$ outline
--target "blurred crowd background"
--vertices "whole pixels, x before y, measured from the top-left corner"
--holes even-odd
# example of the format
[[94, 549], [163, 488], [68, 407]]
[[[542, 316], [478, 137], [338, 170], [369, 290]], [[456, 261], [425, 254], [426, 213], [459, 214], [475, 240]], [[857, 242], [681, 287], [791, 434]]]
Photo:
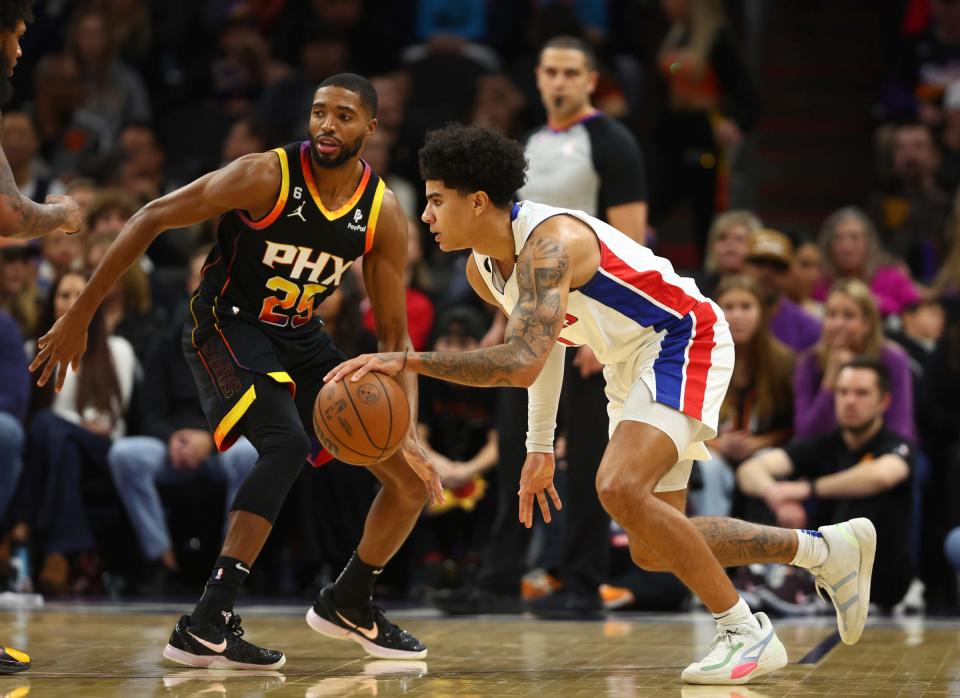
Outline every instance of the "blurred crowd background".
[[[318, 82], [335, 72], [356, 71], [372, 79], [379, 96], [378, 128], [362, 154], [396, 194], [410, 219], [409, 328], [415, 348], [470, 348], [497, 342], [503, 326], [464, 281], [465, 254], [440, 254], [419, 219], [424, 199], [415, 156], [426, 132], [450, 121], [482, 124], [520, 139], [547, 120], [534, 75], [541, 45], [558, 35], [581, 37], [597, 51], [599, 77], [593, 106], [626, 127], [639, 145], [649, 194], [646, 242], [730, 313], [747, 312], [735, 328], [737, 375], [709, 461], [695, 464], [690, 511], [812, 528], [831, 521], [829, 509], [807, 500], [798, 508], [742, 491], [738, 469], [760, 452], [836, 429], [832, 391], [840, 364], [863, 354], [884, 364], [892, 382], [886, 428], [911, 444], [909, 479], [888, 484], [884, 506], [905, 528], [905, 585], [881, 598], [885, 611], [938, 613], [956, 611], [960, 508], [960, 1], [944, 0], [765, 2], [761, 0], [138, 0], [46, 0], [37, 4], [14, 77], [15, 99], [3, 112], [2, 145], [21, 191], [34, 199], [68, 192], [86, 213], [79, 235], [54, 234], [29, 244], [0, 240], [0, 583], [16, 593], [114, 598], [196, 596], [219, 547], [227, 503], [256, 456], [244, 443], [217, 457], [178, 344], [185, 303], [213, 237], [214, 222], [162, 234], [97, 312], [81, 369], [60, 395], [35, 387], [26, 369], [35, 345], [81, 290], [106, 248], [141, 205], [237, 157], [306, 138], [310, 99]], [[419, 423], [449, 490], [447, 506], [426, 510], [415, 532], [381, 578], [378, 593], [398, 601], [431, 602], [452, 613], [477, 605], [512, 610], [562, 589], [565, 517], [538, 528], [515, 560], [519, 586], [482, 590], [491, 529], [515, 521], [516, 502], [498, 497], [498, 464], [524, 455], [499, 437], [525, 419], [500, 390], [471, 390], [422, 378]], [[306, 599], [342, 567], [355, 545], [376, 483], [364, 470], [335, 463], [304, 470], [247, 585], [249, 595]], [[685, 609], [691, 600], [672, 578], [635, 570], [615, 522], [603, 521], [606, 546], [597, 597], [606, 609]], [[317, 311], [347, 355], [375, 349], [374, 327], [359, 273]], [[730, 571], [772, 613], [821, 613], [808, 582], [776, 567]], [[563, 409], [557, 448], [561, 497], [569, 469], [563, 436], [574, 409]]]

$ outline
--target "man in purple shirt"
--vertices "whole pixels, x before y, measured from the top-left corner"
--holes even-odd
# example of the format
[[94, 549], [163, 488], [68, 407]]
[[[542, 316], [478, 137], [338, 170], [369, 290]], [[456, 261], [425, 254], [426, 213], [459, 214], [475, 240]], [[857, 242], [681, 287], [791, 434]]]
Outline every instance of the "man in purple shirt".
[[819, 321], [788, 298], [783, 291], [793, 255], [793, 247], [788, 237], [779, 231], [768, 229], [762, 229], [753, 233], [749, 241], [744, 272], [755, 279], [760, 287], [770, 312], [769, 328], [775, 337], [798, 353], [814, 345], [819, 339], [821, 330]]

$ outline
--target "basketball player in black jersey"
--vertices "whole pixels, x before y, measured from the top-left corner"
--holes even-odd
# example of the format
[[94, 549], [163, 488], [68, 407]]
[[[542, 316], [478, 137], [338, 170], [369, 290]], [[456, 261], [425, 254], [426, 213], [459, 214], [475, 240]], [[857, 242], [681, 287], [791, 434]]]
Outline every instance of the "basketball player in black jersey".
[[[125, 226], [73, 306], [38, 343], [38, 354], [30, 370], [43, 369], [37, 382], [43, 386], [55, 373], [58, 391], [68, 366], [75, 367], [85, 349], [88, 323], [106, 293], [160, 232], [218, 216], [217, 244], [208, 259], [185, 324], [184, 345], [218, 449], [225, 450], [242, 434], [256, 447], [260, 458], [234, 499], [225, 541], [201, 599], [191, 615], [180, 618], [163, 653], [171, 661], [198, 667], [276, 670], [286, 662], [282, 652], [259, 648], [241, 639], [240, 619], [233, 612], [235, 598], [270, 531], [289, 488], [306, 460], [321, 462], [330, 456], [317, 450], [312, 423], [312, 406], [325, 374], [344, 358], [313, 316], [314, 306], [333, 291], [357, 257], [363, 256], [364, 281], [374, 310], [381, 350], [408, 349], [403, 273], [407, 256], [407, 221], [393, 194], [359, 156], [364, 142], [376, 127], [376, 91], [364, 77], [341, 73], [322, 82], [312, 101], [308, 141], [241, 158], [142, 208]], [[369, 511], [361, 541], [340, 577], [321, 591], [306, 616], [310, 627], [326, 636], [357, 641], [371, 656], [422, 659], [428, 650], [414, 637], [389, 621], [371, 602], [374, 579], [407, 537], [428, 497], [442, 502], [442, 487], [434, 468], [418, 444], [412, 428], [399, 454], [369, 468], [383, 485]], [[411, 376], [399, 377], [416, 415], [416, 384]]]

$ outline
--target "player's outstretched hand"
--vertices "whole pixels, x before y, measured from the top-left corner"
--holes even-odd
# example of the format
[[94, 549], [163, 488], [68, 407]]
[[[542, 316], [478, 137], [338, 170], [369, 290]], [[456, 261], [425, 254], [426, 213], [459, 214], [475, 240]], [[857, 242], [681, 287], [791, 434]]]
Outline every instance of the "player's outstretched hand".
[[416, 438], [412, 436], [407, 436], [403, 443], [402, 448], [406, 461], [423, 482], [427, 490], [432, 504], [441, 504], [445, 501], [444, 488], [438, 471]]
[[547, 498], [548, 494], [554, 507], [558, 511], [563, 508], [558, 494], [553, 485], [553, 479], [555, 467], [555, 459], [553, 454], [545, 453], [528, 453], [521, 472], [519, 495], [519, 520], [527, 529], [532, 527], [534, 514], [533, 501], [535, 496], [545, 523], [550, 523], [552, 518]]
[[48, 195], [45, 199], [45, 204], [58, 204], [66, 211], [66, 218], [58, 229], [59, 231], [71, 234], [78, 232], [82, 226], [82, 215], [79, 206], [75, 200], [69, 196], [63, 195]]
[[348, 360], [340, 364], [325, 375], [324, 382], [337, 381], [352, 373], [351, 380], [355, 381], [371, 371], [375, 371], [389, 376], [393, 376], [402, 371], [405, 365], [405, 354], [401, 352], [389, 352], [391, 353], [364, 354]]
[[81, 357], [85, 351], [87, 343], [87, 324], [80, 316], [72, 314], [68, 311], [56, 321], [49, 331], [37, 341], [37, 353], [29, 367], [29, 371], [34, 372], [43, 367], [36, 384], [41, 387], [45, 385], [56, 370], [56, 382], [55, 389], [58, 393], [63, 385], [69, 366], [76, 372], [78, 370]]

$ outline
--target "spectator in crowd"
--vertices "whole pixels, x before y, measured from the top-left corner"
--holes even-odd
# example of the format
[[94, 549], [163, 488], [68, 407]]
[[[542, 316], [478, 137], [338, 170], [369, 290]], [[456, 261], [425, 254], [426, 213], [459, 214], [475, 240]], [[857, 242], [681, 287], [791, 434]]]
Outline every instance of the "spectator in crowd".
[[[389, 189], [394, 192], [404, 212], [409, 219], [416, 221], [418, 217], [418, 210], [419, 200], [418, 191], [410, 181], [403, 177], [392, 173], [391, 168], [392, 149], [394, 145], [393, 136], [387, 131], [378, 128], [367, 140], [364, 147], [363, 158], [384, 180]], [[420, 235], [419, 229], [413, 228], [411, 234]]]
[[58, 195], [65, 193], [64, 184], [51, 175], [48, 166], [39, 158], [40, 140], [34, 116], [26, 111], [8, 110], [3, 112], [2, 133], [4, 150], [18, 189], [25, 196], [36, 201], [42, 201], [50, 194]]
[[115, 174], [115, 185], [144, 203], [159, 197], [175, 188], [167, 179], [164, 169], [165, 161], [165, 153], [151, 124], [147, 122], [130, 122], [123, 127], [120, 133], [118, 143], [119, 166]]
[[885, 86], [883, 100], [886, 117], [893, 119], [912, 118], [932, 127], [939, 126], [944, 117], [942, 107], [945, 89], [960, 76], [956, 47], [960, 41], [960, 8], [950, 0], [931, 0], [924, 4], [929, 11], [929, 24], [918, 33], [903, 42], [894, 57], [893, 68]]
[[889, 411], [884, 419], [890, 431], [911, 442], [916, 440], [913, 412], [913, 391], [910, 371], [906, 356], [900, 348], [883, 338], [879, 309], [869, 288], [859, 279], [842, 279], [835, 283], [826, 299], [822, 337], [815, 347], [798, 361], [794, 377], [794, 426], [797, 437], [821, 435], [835, 429], [834, 393], [841, 368], [854, 358], [862, 356], [881, 362], [889, 375], [891, 400], [887, 404]]
[[698, 287], [705, 296], [713, 297], [714, 290], [721, 279], [728, 275], [741, 273], [744, 269], [749, 240], [752, 234], [762, 228], [762, 223], [752, 212], [744, 210], [733, 210], [717, 215], [711, 225], [707, 238], [706, 253], [702, 270], [694, 275]]
[[792, 402], [793, 353], [768, 332], [768, 312], [757, 284], [749, 276], [733, 275], [724, 278], [716, 289], [715, 298], [729, 324], [736, 350], [736, 356], [733, 375], [720, 411], [718, 436], [707, 445], [714, 459], [696, 463], [702, 475], [703, 488], [690, 491], [690, 502], [696, 515], [730, 516], [734, 486], [734, 472], [741, 463], [763, 449], [780, 446], [791, 436], [793, 423]]
[[83, 247], [81, 234], [69, 234], [58, 231], [46, 234], [41, 243], [41, 259], [37, 272], [37, 282], [41, 296], [47, 297], [51, 291], [53, 280], [69, 271], [80, 268], [82, 264], [82, 251]]
[[32, 337], [40, 307], [40, 299], [35, 279], [34, 261], [39, 252], [38, 247], [9, 239], [0, 239], [0, 308], [10, 315], [18, 325], [21, 335]]
[[67, 50], [76, 62], [80, 79], [85, 87], [84, 108], [107, 123], [113, 141], [117, 139], [124, 124], [134, 121], [147, 121], [150, 117], [150, 104], [147, 91], [140, 76], [124, 64], [118, 57], [118, 47], [111, 32], [111, 19], [104, 8], [93, 3], [78, 8], [71, 19], [67, 40]]
[[794, 254], [785, 288], [785, 293], [790, 300], [807, 312], [818, 319], [822, 319], [823, 307], [822, 302], [813, 297], [814, 291], [821, 282], [823, 277], [823, 256], [817, 243], [805, 236], [797, 235], [794, 241]]
[[41, 151], [55, 174], [63, 180], [68, 181], [81, 173], [95, 159], [106, 155], [112, 147], [114, 135], [108, 120], [86, 108], [87, 90], [74, 57], [68, 54], [48, 54], [39, 60], [34, 75], [35, 83], [33, 108], [42, 144]]
[[944, 329], [946, 317], [943, 306], [936, 298], [923, 299], [904, 307], [899, 316], [899, 327], [896, 331], [888, 332], [888, 336], [902, 348], [907, 355], [911, 371], [914, 378], [914, 396], [920, 395], [919, 386], [936, 350]]
[[663, 174], [659, 193], [655, 198], [657, 220], [678, 200], [689, 200], [693, 213], [695, 238], [702, 254], [715, 208], [720, 172], [727, 169], [731, 159], [756, 121], [757, 105], [753, 79], [740, 54], [740, 43], [729, 26], [720, 0], [663, 0], [662, 5], [670, 26], [657, 55], [658, 68], [666, 88], [666, 105], [656, 132], [656, 141], [661, 150]]
[[[870, 600], [889, 610], [902, 599], [913, 577], [912, 522], [913, 501], [910, 480], [915, 450], [905, 439], [885, 426], [884, 419], [894, 401], [886, 368], [882, 362], [864, 357], [847, 362], [839, 369], [833, 398], [838, 426], [822, 435], [795, 440], [784, 448], [768, 451], [744, 463], [737, 472], [738, 485], [745, 494], [763, 499], [774, 513], [780, 526], [813, 528], [857, 517], [866, 517], [875, 524], [877, 538], [884, 543], [877, 546]], [[813, 512], [808, 519], [807, 507]]]
[[[497, 395], [492, 391], [458, 385], [420, 376], [418, 430], [426, 451], [436, 465], [446, 491], [446, 503], [428, 507], [428, 517], [423, 520], [412, 544], [417, 551], [418, 563], [427, 568], [427, 573], [421, 582], [435, 588], [445, 578], [461, 576], [450, 571], [451, 565], [460, 568], [476, 564], [495, 512], [496, 490], [489, 491], [487, 473], [498, 462], [497, 435], [494, 425]], [[486, 323], [481, 313], [470, 306], [457, 306], [446, 311], [436, 323], [434, 351], [468, 351], [477, 348], [486, 330]], [[441, 576], [429, 572], [443, 569]]]
[[892, 135], [890, 161], [892, 181], [869, 198], [866, 210], [871, 219], [878, 224], [883, 245], [896, 258], [906, 262], [914, 279], [927, 283], [936, 273], [938, 261], [947, 253], [946, 224], [950, 211], [950, 198], [941, 188], [936, 179], [939, 158], [931, 129], [923, 124], [912, 123], [895, 126]]
[[[222, 147], [221, 167], [244, 155], [265, 151], [273, 145], [274, 138], [268, 122], [257, 116], [249, 115], [237, 119], [230, 128]], [[301, 131], [296, 135], [301, 136], [305, 131]]]
[[[31, 403], [32, 416], [28, 428], [24, 473], [13, 511], [15, 524], [10, 537], [14, 545], [27, 546], [32, 536], [42, 536], [45, 561], [39, 576], [40, 585], [55, 593], [65, 592], [69, 575], [68, 555], [92, 551], [94, 539], [85, 514], [81, 483], [89, 478], [108, 476], [107, 452], [112, 441], [125, 435], [127, 414], [133, 390], [137, 366], [132, 347], [121, 337], [107, 337], [102, 316], [98, 314], [90, 325], [87, 351], [81, 359], [78, 372], [68, 371], [61, 391], [55, 394], [51, 383], [41, 389], [35, 388]], [[55, 280], [39, 321], [36, 336], [41, 337], [76, 299], [87, 282], [87, 275], [78, 271], [69, 271]]]
[[[114, 482], [135, 531], [142, 555], [148, 563], [145, 591], [160, 591], [179, 569], [157, 487], [162, 484], [188, 484], [199, 480], [226, 483], [225, 517], [229, 511], [235, 492], [257, 460], [257, 451], [243, 437], [228, 451], [221, 454], [216, 449], [205, 418], [194, 381], [181, 349], [183, 326], [181, 315], [177, 314], [175, 321], [155, 336], [143, 364], [143, 381], [140, 412], [141, 435], [121, 437], [111, 444], [107, 458]], [[191, 258], [187, 290], [189, 295], [196, 289], [208, 249], [202, 249]]]
[[6, 521], [6, 512], [16, 489], [22, 468], [25, 436], [22, 421], [26, 413], [30, 389], [29, 374], [26, 369], [26, 359], [23, 349], [23, 338], [18, 326], [9, 313], [0, 310], [0, 524]]
[[761, 229], [753, 233], [749, 239], [744, 273], [753, 278], [759, 286], [769, 313], [769, 328], [775, 337], [796, 352], [803, 351], [814, 345], [820, 337], [820, 324], [818, 320], [806, 312], [784, 294], [793, 258], [792, 242], [783, 233], [770, 229]]
[[[350, 49], [347, 38], [335, 29], [313, 20], [309, 24], [299, 51], [299, 68], [288, 77], [267, 89], [258, 100], [254, 110], [259, 120], [270, 124], [280, 143], [303, 137], [309, 127], [304, 106], [310, 103], [317, 86], [322, 80], [331, 75], [349, 71], [351, 67], [348, 63]], [[378, 123], [381, 116], [384, 97], [378, 86]], [[384, 127], [381, 122], [378, 130]]]
[[820, 301], [825, 300], [827, 293], [835, 280], [843, 278], [859, 279], [868, 285], [884, 318], [900, 313], [905, 307], [918, 301], [919, 295], [907, 273], [890, 259], [882, 248], [875, 229], [870, 219], [857, 207], [845, 207], [834, 212], [823, 222], [819, 240], [825, 271], [823, 278], [814, 291], [814, 297]]

